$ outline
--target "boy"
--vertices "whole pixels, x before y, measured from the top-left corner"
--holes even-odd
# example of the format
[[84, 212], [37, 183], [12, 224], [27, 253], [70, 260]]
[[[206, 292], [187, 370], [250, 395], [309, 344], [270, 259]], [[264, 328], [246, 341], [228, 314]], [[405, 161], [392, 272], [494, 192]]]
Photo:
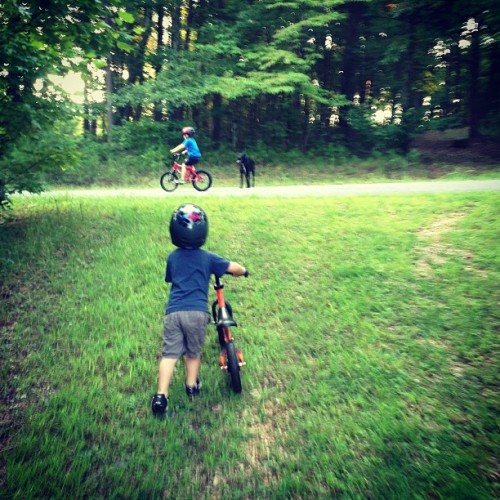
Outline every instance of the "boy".
[[200, 353], [204, 343], [207, 326], [210, 321], [210, 315], [208, 311], [208, 287], [211, 273], [220, 277], [226, 272], [238, 277], [248, 274], [243, 266], [200, 248], [205, 243], [208, 232], [208, 221], [205, 212], [197, 205], [187, 204], [179, 207], [173, 212], [170, 223], [170, 233], [172, 241], [178, 248], [168, 255], [167, 261], [165, 281], [172, 284], [166, 311], [162, 357], [159, 367], [158, 392], [152, 399], [152, 410], [155, 415], [164, 415], [168, 405], [168, 389], [177, 361], [182, 355], [186, 354], [186, 394], [190, 400], [199, 393], [201, 386], [199, 379]]
[[177, 183], [184, 184], [186, 181], [185, 177], [186, 173], [186, 165], [194, 165], [198, 163], [202, 156], [196, 141], [194, 138], [195, 132], [194, 128], [189, 126], [182, 128], [181, 132], [184, 138], [183, 142], [174, 148], [169, 151], [172, 153], [179, 153], [183, 151], [187, 151], [188, 157], [182, 165], [181, 170], [181, 179], [177, 181]]

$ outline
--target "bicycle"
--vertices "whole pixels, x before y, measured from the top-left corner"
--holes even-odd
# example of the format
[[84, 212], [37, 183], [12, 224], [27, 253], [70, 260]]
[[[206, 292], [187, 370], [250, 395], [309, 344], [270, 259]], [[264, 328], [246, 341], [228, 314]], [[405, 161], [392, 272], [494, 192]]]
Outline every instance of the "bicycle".
[[[172, 169], [162, 174], [160, 180], [160, 184], [163, 189], [168, 192], [172, 192], [178, 187], [181, 176], [181, 171], [182, 167], [178, 160], [181, 154], [173, 154], [173, 162]], [[206, 191], [212, 186], [212, 177], [209, 172], [202, 170], [196, 170], [194, 166], [186, 165], [186, 174], [187, 178], [186, 182], [190, 182], [197, 191]]]
[[[232, 308], [230, 304], [224, 297], [223, 290], [224, 286], [219, 277], [215, 276], [215, 281], [214, 288], [217, 298], [212, 305], [212, 314], [218, 335], [219, 343], [222, 349], [219, 358], [221, 370], [225, 370], [229, 375], [231, 388], [236, 393], [241, 393], [242, 387], [240, 372], [240, 368], [246, 364], [241, 350], [236, 347], [234, 340], [231, 334], [231, 327], [237, 327], [237, 323], [234, 320], [232, 314]], [[244, 276], [248, 278], [248, 270]]]

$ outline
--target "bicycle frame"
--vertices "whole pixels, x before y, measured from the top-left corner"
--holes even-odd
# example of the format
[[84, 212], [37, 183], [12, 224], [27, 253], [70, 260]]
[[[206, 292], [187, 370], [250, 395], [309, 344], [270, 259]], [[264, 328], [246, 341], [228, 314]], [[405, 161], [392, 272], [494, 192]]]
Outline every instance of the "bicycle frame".
[[[197, 173], [195, 167], [190, 165], [186, 165], [186, 175], [187, 179], [191, 182], [196, 181], [201, 181], [200, 177]], [[180, 175], [182, 171], [182, 165], [179, 163], [174, 159], [172, 170], [178, 172]]]
[[212, 313], [214, 321], [218, 334], [221, 351], [219, 356], [220, 368], [228, 371], [231, 379], [231, 385], [235, 393], [241, 392], [241, 382], [239, 373], [240, 367], [246, 365], [242, 352], [235, 347], [233, 338], [231, 334], [231, 327], [238, 327], [232, 316], [232, 309], [229, 302], [225, 300], [223, 292], [224, 285], [220, 281], [219, 277], [215, 276], [214, 290], [216, 291], [216, 299], [212, 305]]

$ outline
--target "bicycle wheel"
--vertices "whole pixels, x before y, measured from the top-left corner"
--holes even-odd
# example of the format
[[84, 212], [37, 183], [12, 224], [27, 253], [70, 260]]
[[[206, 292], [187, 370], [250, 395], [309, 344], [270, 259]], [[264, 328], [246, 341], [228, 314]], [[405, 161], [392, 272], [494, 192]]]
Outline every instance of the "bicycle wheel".
[[231, 382], [231, 387], [235, 393], [241, 393], [242, 389], [240, 374], [240, 369], [238, 359], [235, 350], [234, 342], [230, 341], [226, 346], [227, 354], [227, 367]]
[[212, 178], [210, 173], [202, 170], [197, 171], [197, 173], [199, 177], [199, 180], [197, 180], [193, 181], [193, 186], [196, 190], [201, 191], [205, 191], [209, 189], [212, 183]]
[[171, 171], [163, 174], [160, 179], [160, 184], [163, 189], [168, 192], [171, 192], [175, 190], [178, 186], [176, 182], [177, 178], [178, 178], [176, 173]]

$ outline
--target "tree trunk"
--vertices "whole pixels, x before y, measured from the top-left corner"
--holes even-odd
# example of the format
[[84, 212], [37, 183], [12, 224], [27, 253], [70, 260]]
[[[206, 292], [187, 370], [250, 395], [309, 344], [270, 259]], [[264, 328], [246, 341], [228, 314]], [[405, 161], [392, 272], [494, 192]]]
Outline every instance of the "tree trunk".
[[408, 49], [406, 55], [406, 61], [405, 76], [403, 92], [403, 105], [404, 111], [419, 106], [418, 99], [413, 89], [416, 74], [415, 67], [416, 36], [416, 32], [415, 28], [417, 24], [412, 11], [408, 16], [407, 20], [408, 32]]
[[310, 135], [311, 128], [310, 117], [311, 112], [310, 105], [310, 99], [306, 96], [304, 96], [303, 122], [303, 135], [300, 148], [303, 153], [306, 153], [308, 148], [308, 143]]
[[170, 44], [171, 48], [175, 51], [180, 51], [180, 41], [181, 19], [181, 0], [175, 0], [174, 2], [172, 14], [172, 23], [170, 40]]
[[470, 74], [469, 97], [469, 138], [472, 139], [479, 137], [480, 111], [479, 86], [480, 47], [479, 46], [479, 32], [477, 29], [472, 32], [469, 69]]
[[219, 149], [220, 145], [221, 133], [221, 125], [222, 103], [222, 96], [219, 94], [214, 94], [213, 99], [213, 110], [212, 114], [213, 118], [212, 139], [214, 149]]
[[90, 112], [88, 100], [88, 85], [86, 80], [84, 78], [84, 88], [83, 92], [84, 102], [83, 104], [84, 108], [84, 120], [83, 127], [85, 132], [90, 132], [90, 122], [89, 118]]
[[[489, 67], [487, 88], [484, 102], [493, 109], [498, 110], [500, 102], [499, 94], [500, 84], [500, 64], [497, 63], [500, 59], [500, 56], [498, 48], [498, 42], [492, 44], [490, 48], [489, 61], [490, 67]], [[489, 110], [489, 108], [484, 110], [486, 115]]]
[[109, 55], [107, 58], [107, 63], [105, 71], [106, 100], [106, 129], [107, 141], [110, 142], [111, 138], [113, 123], [113, 116], [112, 101], [113, 87], [111, 63], [111, 58]]
[[[345, 22], [344, 35], [344, 40], [345, 48], [342, 63], [342, 69], [341, 94], [345, 95], [350, 101], [353, 101], [357, 86], [356, 77], [356, 71], [359, 65], [359, 43], [360, 25], [365, 6], [360, 2], [351, 2], [346, 4], [348, 17]], [[350, 107], [344, 107], [340, 109], [340, 124], [349, 135], [349, 128], [343, 117]]]
[[187, 4], [186, 29], [186, 36], [184, 44], [184, 48], [187, 52], [189, 50], [189, 46], [191, 38], [191, 26], [193, 18], [193, 8], [194, 10], [193, 0], [188, 0]]
[[[158, 18], [157, 29], [157, 50], [156, 55], [157, 57], [155, 67], [155, 73], [157, 78], [162, 69], [162, 59], [160, 55], [164, 45], [163, 35], [164, 27], [164, 5], [162, 1], [159, 1], [157, 7], [156, 13]], [[162, 107], [161, 103], [154, 103], [154, 109], [153, 116], [155, 122], [161, 122], [163, 119]]]
[[341, 86], [341, 93], [345, 95], [351, 101], [358, 88], [358, 83], [356, 80], [356, 71], [359, 67], [359, 46], [360, 26], [365, 6], [362, 2], [351, 2], [346, 5], [348, 13], [348, 19], [345, 28], [345, 49], [342, 66], [343, 76]]

